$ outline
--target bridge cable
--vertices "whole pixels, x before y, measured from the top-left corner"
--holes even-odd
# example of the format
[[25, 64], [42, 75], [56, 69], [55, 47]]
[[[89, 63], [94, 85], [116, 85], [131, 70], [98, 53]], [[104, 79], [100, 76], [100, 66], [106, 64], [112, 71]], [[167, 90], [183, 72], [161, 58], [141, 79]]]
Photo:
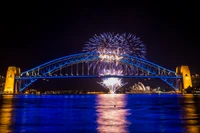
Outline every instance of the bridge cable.
[[78, 64], [77, 62], [77, 66], [76, 69], [77, 67], [76, 71], [76, 75], [78, 75]]
[[74, 65], [71, 65], [71, 77], [73, 74], [73, 67], [72, 66]]
[[84, 75], [84, 63], [82, 61], [82, 75]]
[[89, 63], [87, 63], [88, 65], [88, 72], [87, 72], [89, 76]]

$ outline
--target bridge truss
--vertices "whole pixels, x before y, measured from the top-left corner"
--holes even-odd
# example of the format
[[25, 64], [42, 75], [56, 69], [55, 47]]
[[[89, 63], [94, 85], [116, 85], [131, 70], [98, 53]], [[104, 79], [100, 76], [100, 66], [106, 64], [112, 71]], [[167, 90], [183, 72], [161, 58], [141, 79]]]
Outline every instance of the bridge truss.
[[[22, 91], [34, 82], [39, 79], [56, 78], [94, 78], [111, 77], [132, 78], [159, 78], [165, 82], [170, 86], [176, 90], [178, 89], [177, 82], [182, 77], [178, 75], [176, 75], [176, 72], [165, 68], [149, 61], [143, 59], [128, 55], [123, 55], [119, 63], [123, 68], [123, 75], [99, 75], [98, 71], [95, 65], [90, 65], [96, 61], [100, 60], [99, 55], [98, 53], [88, 52], [86, 53], [82, 53], [66, 56], [50, 61], [38, 66], [26, 71], [22, 72], [20, 76], [17, 76], [15, 79], [20, 82], [19, 83], [19, 89], [20, 93]], [[130, 68], [134, 71], [127, 71], [131, 69], [127, 69]]]

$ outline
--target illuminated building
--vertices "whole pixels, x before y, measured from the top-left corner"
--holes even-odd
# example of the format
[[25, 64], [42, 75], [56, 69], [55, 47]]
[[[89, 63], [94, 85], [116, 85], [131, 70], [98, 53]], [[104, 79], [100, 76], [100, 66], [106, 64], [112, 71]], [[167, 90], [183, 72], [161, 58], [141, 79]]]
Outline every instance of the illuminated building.
[[193, 75], [192, 76], [192, 84], [194, 88], [200, 88], [200, 76], [197, 74]]

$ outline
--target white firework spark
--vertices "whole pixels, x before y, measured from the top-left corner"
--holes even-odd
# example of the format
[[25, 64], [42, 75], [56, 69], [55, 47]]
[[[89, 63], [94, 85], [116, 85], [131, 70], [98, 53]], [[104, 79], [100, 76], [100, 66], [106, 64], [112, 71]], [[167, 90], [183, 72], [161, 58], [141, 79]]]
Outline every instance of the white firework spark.
[[111, 77], [111, 78], [102, 79], [104, 80], [101, 82], [97, 82], [105, 88], [108, 88], [111, 94], [115, 94], [117, 90], [126, 84], [128, 83], [123, 83], [121, 78], [115, 78]]

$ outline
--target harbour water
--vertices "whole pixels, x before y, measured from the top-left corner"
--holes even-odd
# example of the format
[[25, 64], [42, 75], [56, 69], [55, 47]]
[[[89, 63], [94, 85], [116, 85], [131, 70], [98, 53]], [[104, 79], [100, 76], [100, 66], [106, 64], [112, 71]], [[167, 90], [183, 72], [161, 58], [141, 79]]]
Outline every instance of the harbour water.
[[187, 95], [175, 94], [82, 94], [60, 95], [27, 95], [0, 95], [0, 133], [200, 133], [200, 95], [186, 94]]

